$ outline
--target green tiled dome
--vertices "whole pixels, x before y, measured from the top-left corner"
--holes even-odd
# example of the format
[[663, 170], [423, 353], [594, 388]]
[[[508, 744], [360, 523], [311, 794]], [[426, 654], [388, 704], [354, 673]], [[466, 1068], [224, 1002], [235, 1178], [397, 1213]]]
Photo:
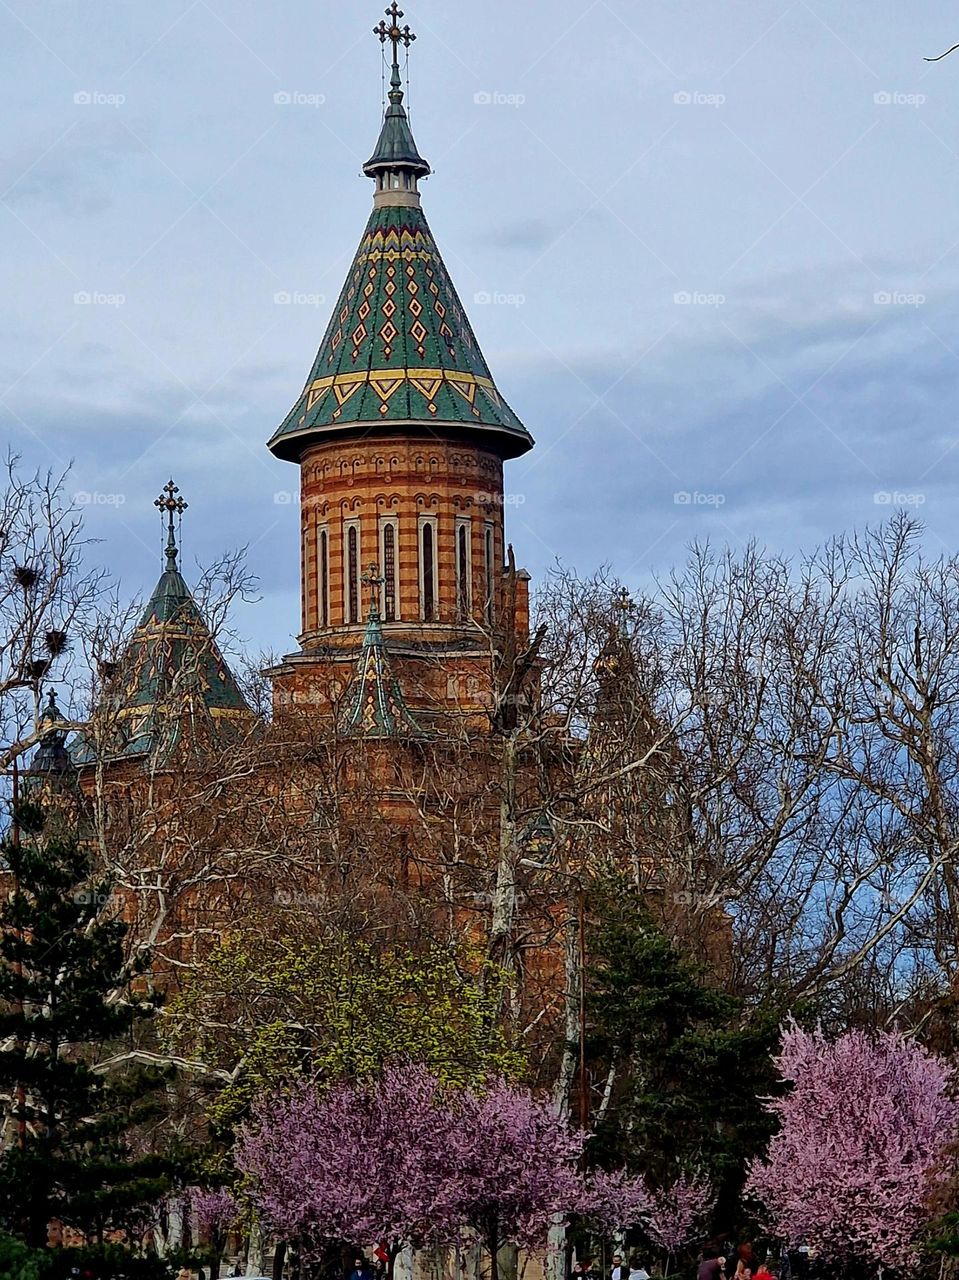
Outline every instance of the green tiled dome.
[[391, 205], [374, 209], [303, 392], [269, 444], [276, 456], [296, 461], [304, 445], [318, 436], [363, 424], [446, 424], [496, 437], [494, 447], [505, 457], [517, 457], [532, 448], [533, 439], [498, 391], [422, 210], [413, 206]]

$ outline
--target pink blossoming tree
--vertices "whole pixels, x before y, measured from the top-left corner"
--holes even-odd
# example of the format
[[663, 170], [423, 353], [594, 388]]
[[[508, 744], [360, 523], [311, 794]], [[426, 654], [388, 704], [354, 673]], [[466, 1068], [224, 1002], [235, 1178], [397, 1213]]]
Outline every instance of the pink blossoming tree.
[[629, 1174], [624, 1170], [607, 1171], [599, 1169], [589, 1175], [578, 1210], [583, 1219], [601, 1235], [614, 1236], [640, 1225], [646, 1228], [655, 1205], [643, 1178]]
[[666, 1252], [668, 1263], [672, 1256], [693, 1243], [701, 1236], [716, 1202], [715, 1192], [709, 1181], [683, 1173], [671, 1184], [663, 1189], [650, 1191], [651, 1209], [646, 1227], [647, 1235]]
[[240, 1209], [233, 1192], [228, 1188], [208, 1188], [192, 1187], [187, 1192], [188, 1202], [194, 1212], [201, 1234], [207, 1238], [213, 1258], [211, 1269], [211, 1280], [217, 1280], [221, 1260], [230, 1227], [234, 1225], [239, 1217]]
[[577, 1209], [584, 1189], [577, 1168], [583, 1142], [544, 1100], [497, 1080], [484, 1092], [447, 1093], [424, 1067], [396, 1066], [372, 1084], [342, 1083], [323, 1096], [306, 1086], [292, 1096], [264, 1101], [236, 1146], [236, 1164], [250, 1180], [253, 1201], [279, 1236], [299, 1242], [305, 1256], [318, 1257], [326, 1241], [388, 1241], [391, 1267], [402, 1248], [458, 1243], [466, 1231], [473, 1231], [490, 1256], [492, 1280], [497, 1280], [497, 1253], [506, 1242], [534, 1247], [545, 1242], [552, 1215]]
[[574, 1133], [547, 1101], [538, 1099], [528, 1092], [498, 1080], [482, 1094], [468, 1090], [455, 1103], [459, 1123], [455, 1125], [450, 1154], [456, 1185], [456, 1212], [461, 1221], [475, 1233], [490, 1258], [490, 1280], [498, 1280], [497, 1254], [506, 1242], [532, 1248], [545, 1245], [551, 1221], [556, 1214], [567, 1214], [579, 1207], [583, 1197], [583, 1183], [577, 1167], [583, 1146], [583, 1136]]
[[404, 1247], [453, 1242], [459, 1227], [455, 1173], [450, 1158], [453, 1118], [437, 1078], [421, 1066], [388, 1067], [379, 1081], [364, 1084], [344, 1082], [322, 1095], [307, 1085], [289, 1097], [267, 1099], [256, 1110], [253, 1124], [242, 1133], [236, 1149], [236, 1164], [251, 1181], [253, 1201], [281, 1238], [298, 1241], [305, 1257], [317, 1256], [327, 1241], [388, 1241], [391, 1267]]
[[787, 1030], [778, 1066], [782, 1076], [792, 1087], [786, 1096], [767, 1104], [783, 1126], [770, 1145], [766, 1162], [755, 1161], [746, 1188], [766, 1206], [773, 1229], [791, 1242], [807, 1241], [831, 1259], [878, 1266], [893, 1260], [898, 1267], [913, 1258], [917, 1239], [927, 1217], [923, 1205], [930, 1175], [945, 1144], [955, 1137], [959, 1120], [959, 1105], [948, 1096], [949, 1071], [944, 1062], [897, 1032], [871, 1037], [852, 1031], [831, 1044], [821, 1032], [807, 1033], [792, 1024]]

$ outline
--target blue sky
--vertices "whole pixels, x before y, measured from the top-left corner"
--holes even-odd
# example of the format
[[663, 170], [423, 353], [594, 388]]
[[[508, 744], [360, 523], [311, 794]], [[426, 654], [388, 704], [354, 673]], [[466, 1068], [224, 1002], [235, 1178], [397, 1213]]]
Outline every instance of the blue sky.
[[[405, 15], [419, 35], [411, 54], [411, 110], [417, 142], [436, 172], [424, 186], [424, 207], [500, 388], [538, 440], [536, 451], [508, 467], [510, 538], [535, 579], [558, 558], [586, 573], [603, 562], [635, 587], [674, 564], [697, 535], [736, 545], [752, 537], [787, 552], [882, 518], [900, 501], [920, 511], [933, 552], [959, 543], [956, 413], [959, 381], [959, 55], [932, 66], [922, 60], [959, 40], [959, 13], [886, 1], [618, 0], [461, 4], [409, 0]], [[238, 625], [254, 646], [289, 651], [299, 620], [296, 472], [264, 449], [303, 383], [369, 212], [372, 185], [359, 173], [380, 126], [380, 48], [371, 33], [384, 3], [242, 0], [0, 0], [2, 137], [0, 195], [4, 265], [0, 392], [3, 435], [31, 465], [74, 466], [68, 489], [84, 497], [97, 554], [131, 594], [150, 590], [159, 568], [160, 528], [152, 503], [171, 471], [191, 504], [185, 524], [185, 568], [246, 542], [263, 600], [240, 610]]]

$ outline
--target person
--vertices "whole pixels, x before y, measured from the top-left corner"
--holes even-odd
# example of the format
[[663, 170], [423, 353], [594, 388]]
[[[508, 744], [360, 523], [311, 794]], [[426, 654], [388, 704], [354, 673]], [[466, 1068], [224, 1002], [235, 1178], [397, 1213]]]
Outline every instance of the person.
[[757, 1259], [751, 1242], [745, 1242], [739, 1246], [737, 1253], [737, 1261], [735, 1275], [735, 1280], [751, 1280], [757, 1268]]
[[700, 1264], [697, 1275], [697, 1280], [725, 1280], [725, 1272], [726, 1256], [706, 1256]]
[[572, 1264], [571, 1275], [578, 1280], [582, 1280], [584, 1273], [584, 1268], [582, 1262], [578, 1259]]
[[369, 1274], [366, 1260], [362, 1255], [355, 1256], [353, 1268], [349, 1275], [349, 1280], [369, 1280]]
[[630, 1258], [630, 1268], [628, 1280], [650, 1280], [649, 1274], [640, 1260], [636, 1255]]
[[753, 1280], [775, 1280], [773, 1273], [769, 1267], [765, 1258], [755, 1270], [753, 1274]]
[[622, 1254], [614, 1253], [612, 1260], [612, 1267], [610, 1275], [610, 1280], [627, 1280], [628, 1272], [627, 1268], [623, 1264]]

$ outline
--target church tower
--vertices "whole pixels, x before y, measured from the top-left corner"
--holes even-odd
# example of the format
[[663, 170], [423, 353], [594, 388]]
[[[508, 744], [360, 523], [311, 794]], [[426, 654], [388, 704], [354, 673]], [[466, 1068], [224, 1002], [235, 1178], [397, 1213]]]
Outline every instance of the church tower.
[[524, 633], [528, 625], [527, 576], [506, 570], [503, 466], [533, 447], [532, 437], [498, 391], [422, 210], [419, 183], [431, 173], [411, 134], [400, 73], [400, 50], [415, 39], [395, 1], [374, 33], [392, 51], [391, 88], [379, 140], [363, 171], [374, 183], [373, 210], [302, 393], [268, 444], [273, 453], [301, 469], [302, 648], [272, 673], [277, 709], [297, 703], [324, 704], [323, 681], [345, 700], [372, 612], [398, 685], [419, 716], [483, 704], [481, 668], [504, 625]]

